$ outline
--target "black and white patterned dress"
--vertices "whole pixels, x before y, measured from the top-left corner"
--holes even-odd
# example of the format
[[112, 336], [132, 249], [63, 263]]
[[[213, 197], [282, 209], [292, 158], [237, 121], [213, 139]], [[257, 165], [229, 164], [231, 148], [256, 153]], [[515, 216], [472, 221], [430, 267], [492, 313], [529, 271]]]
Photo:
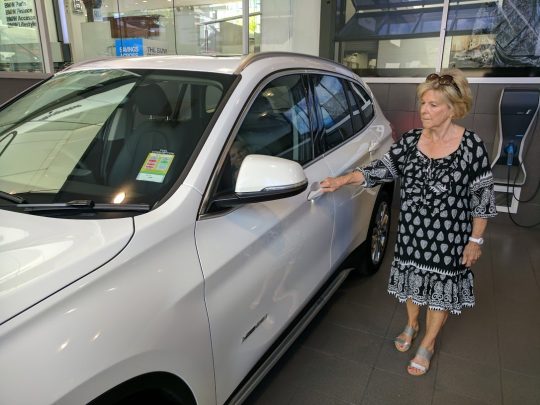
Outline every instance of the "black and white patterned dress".
[[365, 186], [370, 187], [399, 178], [401, 179], [398, 233], [389, 281], [388, 291], [403, 303], [409, 298], [418, 305], [428, 305], [430, 309], [445, 310], [458, 315], [462, 308], [474, 306], [475, 301], [473, 289], [474, 283], [472, 271], [462, 264], [462, 255], [472, 229], [472, 217], [488, 218], [496, 215], [493, 180], [487, 153], [481, 140], [473, 131], [465, 130], [462, 140], [457, 150], [448, 156], [438, 159], [427, 158], [417, 147], [422, 130], [416, 129], [408, 132], [380, 159], [365, 167], [357, 169], [364, 174], [366, 181]]

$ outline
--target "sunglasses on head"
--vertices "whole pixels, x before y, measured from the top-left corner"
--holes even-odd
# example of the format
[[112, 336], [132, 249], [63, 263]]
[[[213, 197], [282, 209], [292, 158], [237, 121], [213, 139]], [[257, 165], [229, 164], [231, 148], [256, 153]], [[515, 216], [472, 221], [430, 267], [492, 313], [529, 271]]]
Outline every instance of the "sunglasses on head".
[[443, 75], [439, 76], [438, 74], [434, 73], [431, 74], [426, 77], [426, 82], [437, 81], [439, 85], [448, 86], [453, 86], [454, 88], [457, 92], [459, 96], [462, 96], [461, 92], [459, 88], [451, 75]]

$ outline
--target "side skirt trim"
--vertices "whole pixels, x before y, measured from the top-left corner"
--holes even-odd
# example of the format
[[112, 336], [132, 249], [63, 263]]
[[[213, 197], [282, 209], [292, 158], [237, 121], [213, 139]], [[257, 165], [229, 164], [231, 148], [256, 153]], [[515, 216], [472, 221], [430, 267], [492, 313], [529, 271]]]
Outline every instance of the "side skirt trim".
[[261, 362], [256, 366], [239, 387], [229, 398], [226, 402], [227, 405], [240, 405], [247, 399], [250, 394], [285, 353], [325, 305], [351, 272], [353, 268], [348, 268], [343, 270], [338, 270], [335, 274], [309, 303], [306, 308], [280, 337], [275, 345], [271, 347]]

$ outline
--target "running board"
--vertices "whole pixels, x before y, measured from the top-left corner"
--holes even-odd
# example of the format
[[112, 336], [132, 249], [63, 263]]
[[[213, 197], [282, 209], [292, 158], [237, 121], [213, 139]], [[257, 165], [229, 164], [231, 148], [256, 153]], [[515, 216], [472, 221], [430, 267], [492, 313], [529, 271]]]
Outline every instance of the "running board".
[[353, 268], [348, 268], [340, 271], [335, 277], [320, 294], [286, 335], [284, 336], [282, 340], [254, 372], [226, 402], [227, 405], [239, 405], [243, 403], [257, 386], [285, 353], [325, 305], [340, 286], [345, 280]]

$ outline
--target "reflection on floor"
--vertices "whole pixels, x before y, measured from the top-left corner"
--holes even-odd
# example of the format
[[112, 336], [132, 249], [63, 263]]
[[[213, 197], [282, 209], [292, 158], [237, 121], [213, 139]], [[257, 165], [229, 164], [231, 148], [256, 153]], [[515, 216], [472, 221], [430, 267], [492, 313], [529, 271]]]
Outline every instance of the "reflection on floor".
[[392, 252], [387, 253], [382, 269], [374, 277], [364, 278], [352, 275], [311, 325], [245, 403], [249, 405], [307, 404], [311, 405], [380, 404], [448, 405], [452, 404], [511, 405], [540, 404], [540, 228], [529, 230], [492, 222], [488, 227], [482, 258], [473, 269], [475, 276], [476, 307], [471, 310], [465, 309], [460, 317], [451, 315], [438, 341], [438, 347], [428, 374], [422, 377], [410, 377], [406, 371], [406, 364], [418, 346], [419, 338], [408, 353], [397, 353], [392, 343], [394, 336], [400, 333], [406, 322], [405, 308], [385, 292]]

